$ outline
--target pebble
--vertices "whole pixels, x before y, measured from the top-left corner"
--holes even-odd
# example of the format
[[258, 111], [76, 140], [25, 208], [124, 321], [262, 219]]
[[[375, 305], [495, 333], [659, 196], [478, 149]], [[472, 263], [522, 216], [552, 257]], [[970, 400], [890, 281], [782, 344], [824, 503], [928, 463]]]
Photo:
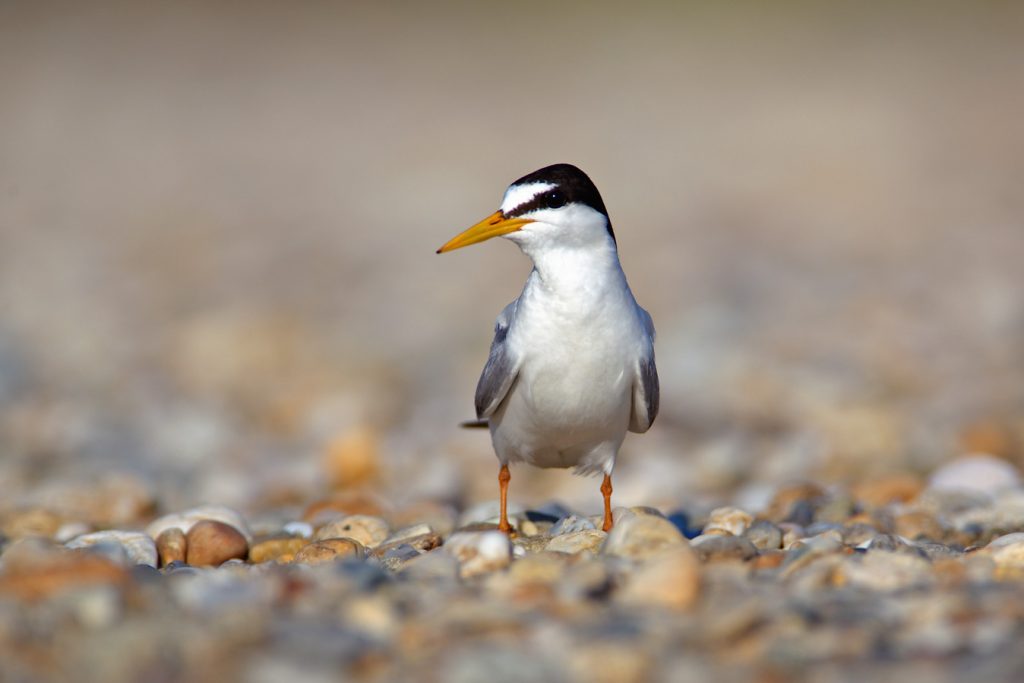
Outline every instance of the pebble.
[[757, 520], [750, 525], [743, 535], [759, 550], [774, 550], [782, 547], [783, 534], [781, 529], [773, 523], [767, 520]]
[[468, 578], [492, 572], [507, 567], [512, 561], [512, 545], [507, 535], [499, 531], [481, 531], [477, 532], [461, 531], [451, 535], [444, 544], [443, 549], [458, 560], [462, 578]]
[[315, 565], [346, 558], [362, 559], [366, 556], [365, 548], [356, 540], [345, 538], [333, 538], [316, 541], [304, 546], [295, 554], [294, 562], [300, 564]]
[[703, 530], [703, 534], [725, 533], [735, 536], [742, 536], [753, 522], [753, 516], [746, 512], [734, 507], [720, 507], [711, 512]]
[[929, 586], [935, 580], [928, 560], [913, 554], [888, 552], [874, 552], [866, 554], [846, 557], [838, 567], [835, 579], [837, 585], [844, 586], [849, 585], [880, 592], [890, 592], [912, 588], [921, 588]]
[[709, 562], [728, 560], [746, 561], [756, 556], [758, 551], [755, 545], [747, 538], [728, 535], [712, 534], [706, 534], [691, 540], [690, 544], [702, 561]]
[[70, 551], [60, 546], [32, 537], [13, 543], [4, 551], [0, 573], [0, 596], [8, 596], [31, 602], [49, 599], [66, 592], [104, 585], [120, 587], [127, 582], [129, 575], [123, 563], [114, 562], [99, 554]]
[[928, 485], [930, 489], [941, 491], [962, 491], [993, 495], [1008, 489], [1019, 488], [1021, 483], [1019, 471], [1008, 461], [985, 454], [974, 454], [959, 457], [947, 463], [935, 471], [929, 479]]
[[232, 527], [242, 534], [248, 544], [252, 542], [252, 534], [243, 517], [236, 511], [224, 506], [216, 505], [207, 505], [190, 509], [183, 512], [166, 515], [155, 520], [147, 526], [146, 532], [151, 538], [155, 539], [164, 531], [169, 528], [178, 528], [187, 535], [194, 524], [203, 521], [217, 521]]
[[231, 559], [246, 559], [248, 552], [248, 543], [245, 536], [235, 527], [226, 523], [209, 519], [197, 521], [190, 527], [186, 535], [186, 562], [193, 566], [218, 566]]
[[1024, 532], [1015, 532], [997, 537], [986, 545], [980, 552], [991, 559], [995, 563], [997, 579], [1019, 579], [1024, 578]]
[[593, 530], [597, 528], [593, 521], [586, 517], [581, 517], [574, 514], [569, 514], [556, 522], [547, 532], [549, 536], [558, 536], [582, 531]]
[[171, 527], [160, 533], [156, 540], [156, 545], [159, 558], [160, 566], [166, 566], [174, 562], [185, 562], [187, 555], [187, 538], [180, 528], [176, 527]]
[[616, 593], [616, 599], [624, 604], [648, 607], [666, 607], [676, 609], [686, 609], [692, 606], [699, 596], [701, 573], [700, 562], [694, 550], [687, 545], [678, 545], [668, 547], [646, 559], [643, 564], [626, 577], [624, 586]]
[[335, 538], [350, 538], [359, 542], [362, 546], [372, 549], [384, 542], [389, 536], [390, 530], [387, 522], [383, 518], [367, 515], [350, 515], [330, 522], [319, 528], [313, 536], [314, 541]]
[[608, 536], [606, 532], [593, 528], [566, 533], [556, 536], [545, 543], [543, 547], [546, 551], [573, 554], [584, 552], [595, 554], [599, 553]]
[[114, 553], [104, 552], [107, 556], [120, 561], [128, 566], [141, 564], [156, 567], [158, 560], [156, 544], [148, 535], [140, 532], [110, 530], [90, 533], [75, 538], [65, 544], [68, 549], [86, 549], [103, 552], [105, 547], [116, 549]]
[[310, 542], [307, 538], [297, 537], [284, 537], [264, 540], [256, 543], [249, 550], [249, 560], [255, 564], [260, 564], [273, 561], [282, 562], [290, 562], [294, 560], [296, 554]]
[[636, 560], [642, 560], [654, 555], [666, 548], [687, 545], [687, 540], [673, 523], [663, 517], [650, 515], [622, 515], [609, 533], [602, 548], [604, 554]]

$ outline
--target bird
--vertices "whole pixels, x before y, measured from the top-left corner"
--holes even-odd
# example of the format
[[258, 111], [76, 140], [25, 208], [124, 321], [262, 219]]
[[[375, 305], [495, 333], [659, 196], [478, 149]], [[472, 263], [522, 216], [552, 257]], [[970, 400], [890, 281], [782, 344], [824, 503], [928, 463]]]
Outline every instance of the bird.
[[488, 357], [475, 391], [476, 426], [487, 426], [499, 464], [499, 529], [510, 536], [514, 531], [508, 521], [507, 502], [511, 463], [524, 462], [542, 468], [574, 468], [574, 474], [604, 475], [600, 489], [604, 503], [603, 531], [610, 531], [614, 525], [611, 504], [613, 468], [627, 431], [643, 433], [651, 427], [659, 411], [659, 381], [655, 360], [655, 330], [650, 314], [638, 305], [619, 262], [616, 238], [603, 199], [591, 179], [575, 165], [561, 163], [543, 167], [509, 184], [497, 211], [451, 239], [436, 251], [440, 254], [501, 236], [517, 245], [534, 264], [520, 295], [498, 314]]

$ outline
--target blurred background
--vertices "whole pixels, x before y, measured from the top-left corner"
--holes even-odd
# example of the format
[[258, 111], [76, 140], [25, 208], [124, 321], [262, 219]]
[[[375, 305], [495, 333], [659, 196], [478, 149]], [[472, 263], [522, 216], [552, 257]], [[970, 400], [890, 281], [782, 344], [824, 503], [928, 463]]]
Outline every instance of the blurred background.
[[[518, 294], [530, 265], [512, 244], [498, 241], [437, 257], [437, 246], [496, 208], [509, 181], [551, 162], [574, 162], [591, 175], [609, 206], [629, 283], [657, 324], [663, 412], [650, 433], [628, 438], [616, 472], [617, 503], [674, 506], [738, 501], [755, 506], [778, 484], [809, 479], [842, 486], [899, 471], [921, 476], [958, 453], [982, 451], [1024, 463], [1024, 3], [534, 3], [4, 2], [0, 7], [0, 507], [41, 504], [77, 511], [134, 490], [140, 505], [167, 509], [209, 501], [251, 509], [302, 504], [335, 491], [369, 492], [395, 504], [433, 497], [468, 505], [496, 497], [496, 464], [486, 432], [462, 430], [498, 311]], [[599, 481], [522, 467], [513, 472], [512, 499], [523, 506], [556, 499], [596, 513]]]

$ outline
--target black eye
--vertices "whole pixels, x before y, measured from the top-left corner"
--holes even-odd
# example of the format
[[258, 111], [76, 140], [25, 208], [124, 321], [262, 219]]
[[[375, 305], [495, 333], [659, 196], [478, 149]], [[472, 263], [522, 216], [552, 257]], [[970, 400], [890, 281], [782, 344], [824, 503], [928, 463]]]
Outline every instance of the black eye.
[[567, 204], [567, 198], [560, 190], [553, 190], [546, 193], [542, 198], [542, 204], [544, 208], [553, 209], [561, 208]]

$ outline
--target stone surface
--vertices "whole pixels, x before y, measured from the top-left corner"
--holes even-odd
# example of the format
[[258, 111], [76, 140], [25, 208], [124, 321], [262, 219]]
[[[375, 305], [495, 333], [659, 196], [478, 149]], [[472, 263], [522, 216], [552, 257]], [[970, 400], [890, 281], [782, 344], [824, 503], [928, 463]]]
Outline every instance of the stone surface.
[[374, 548], [384, 542], [388, 537], [390, 530], [386, 521], [382, 518], [366, 515], [350, 515], [326, 524], [318, 529], [313, 536], [313, 540], [321, 540], [333, 538], [350, 538], [357, 541], [366, 548]]
[[333, 538], [316, 541], [304, 546], [295, 554], [294, 562], [300, 564], [315, 565], [347, 558], [353, 558], [360, 559], [365, 557], [365, 548], [356, 540], [345, 538]]
[[186, 534], [186, 561], [192, 566], [216, 566], [233, 559], [246, 559], [248, 552], [248, 543], [240, 531], [232, 526], [222, 522], [206, 519], [194, 523]]
[[616, 599], [625, 604], [649, 607], [664, 607], [676, 609], [686, 609], [693, 605], [699, 595], [701, 569], [697, 554], [688, 545], [677, 545], [667, 547], [661, 551], [646, 558], [641, 566], [628, 576], [624, 584], [616, 594]]
[[687, 545], [687, 540], [673, 523], [663, 517], [648, 515], [630, 515], [617, 520], [604, 543], [602, 550], [604, 554], [633, 559], [643, 559], [653, 555], [666, 548]]
[[160, 566], [165, 566], [175, 562], [185, 562], [187, 557], [187, 539], [185, 534], [179, 527], [170, 527], [159, 534], [156, 540], [156, 545], [159, 558]]
[[753, 522], [753, 516], [739, 508], [731, 507], [724, 507], [713, 510], [710, 514], [703, 530], [704, 534], [726, 533], [735, 536], [742, 536]]
[[1021, 483], [1019, 470], [1010, 463], [1005, 460], [984, 454], [975, 454], [960, 457], [947, 463], [932, 473], [928, 483], [929, 488], [941, 491], [963, 491], [994, 495], [1008, 489], [1019, 488]]
[[582, 552], [599, 553], [609, 534], [594, 528], [564, 533], [553, 538], [543, 546], [546, 551], [574, 554]]
[[75, 538], [65, 544], [68, 549], [76, 549], [101, 550], [102, 545], [120, 549], [120, 555], [124, 558], [123, 562], [128, 566], [141, 564], [156, 567], [158, 562], [157, 547], [153, 540], [147, 535], [140, 532], [110, 530], [86, 534]]
[[249, 559], [254, 563], [259, 564], [272, 561], [285, 562], [293, 561], [297, 553], [310, 542], [308, 538], [296, 537], [286, 537], [265, 540], [256, 543], [249, 549]]
[[448, 538], [443, 546], [444, 550], [459, 560], [460, 574], [464, 579], [492, 572], [507, 567], [512, 560], [512, 547], [508, 537], [500, 531], [493, 531], [467, 532], [457, 532]]

